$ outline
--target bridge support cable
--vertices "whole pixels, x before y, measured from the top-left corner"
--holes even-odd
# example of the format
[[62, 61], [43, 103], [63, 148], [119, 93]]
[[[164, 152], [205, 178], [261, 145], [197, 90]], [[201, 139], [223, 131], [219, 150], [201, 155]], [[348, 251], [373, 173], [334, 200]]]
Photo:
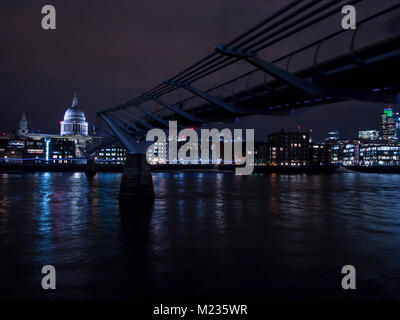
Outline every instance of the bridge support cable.
[[[171, 80], [178, 81], [192, 82], [200, 78], [204, 78], [204, 77], [230, 65], [238, 61], [237, 60], [229, 61], [231, 58], [227, 59], [213, 52], [212, 53], [178, 74], [172, 77]], [[259, 24], [252, 28], [244, 34], [234, 41], [230, 42], [228, 45], [237, 42], [258, 29], [282, 15], [288, 10], [305, 1], [303, 0], [296, 0], [298, 1], [293, 1], [285, 7], [279, 10]], [[324, 0], [314, 0], [300, 8], [286, 17], [283, 18], [268, 28], [268, 31], [273, 30], [284, 22], [299, 15], [308, 9]], [[176, 90], [176, 88], [169, 88], [159, 84], [158, 86], [144, 93], [144, 95], [153, 95], [160, 96], [166, 93]], [[255, 39], [262, 35], [265, 35], [266, 29], [265, 29], [254, 38]], [[342, 0], [334, 0], [333, 2], [344, 1]]]
[[270, 111], [264, 110], [260, 108], [253, 108], [236, 106], [231, 104], [208, 93], [193, 87], [189, 84], [180, 82], [168, 81], [171, 85], [174, 85], [182, 88], [211, 103], [228, 111], [231, 113], [248, 115], [255, 114], [264, 114], [269, 115]]
[[[292, 2], [272, 15], [227, 44], [224, 47], [230, 46], [235, 44], [234, 48], [253, 41], [264, 35], [262, 41], [256, 42], [261, 44], [284, 31], [288, 30], [316, 15], [326, 9], [343, 0], [333, 0], [326, 4], [291, 23], [283, 29], [281, 28], [271, 34], [265, 35], [266, 31], [271, 31], [277, 28], [280, 24], [300, 15], [308, 9], [323, 1], [324, 0], [314, 0], [307, 3], [297, 9], [293, 12], [274, 22], [274, 20], [283, 15], [289, 10], [306, 1], [292, 1]], [[238, 61], [240, 59], [234, 59], [214, 52], [207, 56], [183, 71], [171, 78], [171, 80], [183, 82], [193, 82], [205, 77], [222, 69]], [[165, 83], [159, 85], [154, 88], [147, 91], [144, 95], [150, 95], [158, 97], [178, 89]], [[270, 22], [275, 23], [254, 34], [253, 33], [265, 25]], [[324, 18], [318, 18], [306, 24], [309, 26], [323, 19]], [[275, 42], [281, 40], [289, 35], [284, 36], [272, 41]], [[356, 3], [363, 0], [353, 0], [352, 2]], [[305, 25], [299, 28], [305, 28]], [[249, 46], [253, 47], [254, 43]], [[327, 15], [322, 16], [327, 18]], [[335, 12], [338, 11], [336, 7]]]
[[153, 129], [154, 127], [142, 119], [131, 112], [125, 109], [122, 109], [121, 111], [128, 116], [133, 118], [137, 121], [144, 126], [149, 129]]
[[[298, 19], [295, 21], [277, 30], [273, 33], [262, 38], [258, 40], [254, 43], [246, 47], [242, 47], [242, 50], [246, 51], [251, 50], [255, 52], [258, 52], [289, 37], [314, 25], [336, 14], [341, 14], [342, 6], [335, 7], [335, 8], [325, 13], [310, 21], [306, 21], [311, 18], [317, 15], [323, 11], [342, 1], [343, 0], [334, 0], [330, 2]], [[354, 5], [365, 0], [353, 0], [346, 3], [349, 5]], [[290, 30], [292, 28], [304, 22], [306, 22], [294, 29]], [[268, 42], [265, 41], [278, 36], [278, 37]]]
[[154, 96], [159, 97], [165, 95], [174, 91], [178, 89], [173, 87], [172, 87], [164, 83], [165, 86], [164, 87], [154, 91], [150, 94], [146, 93], [140, 95], [140, 97], [147, 96]]
[[[250, 50], [257, 44], [261, 44], [287, 30], [299, 24], [316, 15], [322, 11], [344, 0], [333, 0], [312, 12], [271, 34], [266, 36], [255, 44], [249, 45], [245, 50]], [[299, 15], [306, 10], [319, 3], [324, 0], [315, 0], [300, 8], [286, 17], [258, 33], [258, 34], [248, 39], [242, 43], [231, 47], [228, 44], [221, 47], [236, 50], [242, 45], [247, 44], [250, 40], [254, 40], [265, 34], [265, 33], [274, 29], [290, 19]], [[241, 59], [226, 59], [204, 69], [188, 78], [179, 81], [192, 82], [197, 81], [231, 65], [240, 60]], [[320, 21], [322, 19], [318, 18], [296, 29], [296, 32], [300, 31]], [[272, 40], [269, 45], [280, 41], [290, 36], [293, 33], [288, 33], [278, 39]], [[323, 16], [329, 17], [339, 9], [335, 9]], [[354, 3], [359, 2], [363, 0], [354, 0]], [[261, 50], [260, 48], [255, 51]]]
[[[259, 31], [243, 41], [234, 45], [227, 44], [223, 47], [227, 47], [231, 46], [234, 50], [242, 47], [250, 43], [260, 37], [264, 35], [268, 32], [276, 28], [289, 21], [289, 20], [298, 16], [307, 10], [315, 6], [324, 1], [325, 0], [314, 0], [301, 7], [269, 26]], [[330, 3], [333, 5], [344, 0], [335, 0]], [[293, 22], [293, 25], [302, 21], [303, 20], [297, 20], [297, 22]], [[315, 11], [311, 14], [315, 15], [317, 11]], [[266, 37], [270, 38], [273, 36], [268, 36]], [[321, 10], [320, 8], [317, 10]]]
[[[314, 41], [279, 58], [273, 60], [270, 62], [274, 64], [276, 63], [292, 57], [297, 54], [315, 46], [317, 46], [317, 50], [314, 54], [314, 65], [315, 67], [316, 56], [318, 53], [318, 48], [321, 44], [321, 43], [326, 41], [337, 36], [346, 32], [347, 31], [343, 29], [341, 29], [321, 39]], [[393, 11], [399, 9], [400, 4], [396, 4], [366, 18], [362, 20], [357, 23], [358, 26], [363, 25], [368, 22], [376, 18]], [[206, 93], [222, 87], [226, 85], [230, 84], [260, 70], [256, 68], [237, 77], [217, 85], [206, 90]], [[190, 97], [176, 103], [184, 102], [191, 99], [196, 98], [196, 94]], [[225, 65], [213, 71], [217, 71], [235, 62], [236, 61], [232, 61]], [[229, 48], [230, 43], [222, 46], [221, 45], [222, 49]], [[354, 45], [354, 40], [356, 32], [354, 32], [352, 42], [353, 47]], [[210, 72], [202, 76], [207, 76], [213, 72]], [[192, 82], [197, 80], [199, 79], [192, 79]], [[321, 70], [316, 70], [320, 73], [321, 73]], [[355, 31], [359, 30], [357, 28]], [[239, 61], [240, 59], [235, 60]], [[264, 83], [265, 86], [265, 80]]]
[[167, 129], [169, 125], [167, 121], [162, 118], [158, 116], [154, 113], [149, 111], [145, 108], [138, 105], [133, 106], [140, 111], [146, 114], [150, 117], [154, 119], [165, 126]]
[[[321, 73], [313, 81], [309, 81], [307, 76], [298, 77], [299, 73], [293, 74], [276, 67], [275, 63], [315, 45], [345, 31], [341, 29], [327, 37], [318, 40], [302, 48], [270, 62], [261, 59], [254, 54], [260, 51], [286, 39], [341, 12], [341, 0], [302, 0], [292, 1], [292, 2], [223, 46], [223, 50], [246, 53], [252, 52], [255, 56], [243, 57], [229, 55], [216, 50], [171, 78], [171, 83], [164, 82], [126, 103], [109, 110], [115, 111], [138, 105], [148, 100], [142, 96], [149, 96], [159, 98], [166, 94], [182, 88], [194, 94], [186, 100], [196, 97], [202, 97], [199, 91], [194, 92], [190, 90], [199, 90], [190, 86], [192, 83], [208, 76], [238, 61], [243, 60], [257, 68], [251, 72], [261, 70], [293, 88], [297, 88], [308, 95], [313, 95], [317, 98], [326, 96], [347, 99], [390, 103], [397, 102], [398, 98], [393, 96], [393, 86], [388, 85], [391, 89], [386, 91], [378, 90], [372, 92], [372, 88], [351, 88], [335, 83], [332, 79], [337, 78], [336, 73], [340, 74], [344, 69], [342, 67]], [[220, 99], [207, 95], [205, 100], [220, 107], [224, 105], [229, 113], [253, 114], [253, 111], [243, 107], [247, 98], [234, 102], [225, 103], [230, 99]], [[370, 61], [362, 55], [356, 57], [354, 49], [354, 40], [356, 36], [355, 31], [351, 43], [351, 51], [354, 57], [354, 65], [346, 65], [346, 70], [355, 69], [358, 62], [363, 67]], [[392, 10], [396, 9], [397, 4], [356, 23], [360, 26], [365, 22]], [[197, 116], [175, 107], [180, 102], [171, 104], [175, 109], [167, 108], [176, 114], [179, 109], [182, 117], [187, 116]], [[350, 0], [345, 3], [352, 6], [365, 0]], [[158, 115], [145, 113], [162, 124]], [[314, 66], [318, 69], [317, 59], [318, 49], [314, 56]], [[141, 117], [142, 121], [153, 123], [148, 117]], [[208, 88], [205, 93], [211, 92], [213, 88]], [[176, 83], [189, 86], [177, 86]], [[254, 91], [247, 88], [249, 94]], [[258, 114], [262, 110], [254, 110]], [[222, 87], [224, 83], [217, 86]], [[232, 107], [236, 108], [234, 113]], [[360, 61], [361, 58], [367, 61]]]
[[177, 107], [155, 97], [151, 97], [149, 98], [153, 100], [164, 107], [178, 114], [184, 118], [192, 122], [196, 123], [217, 122], [221, 122], [221, 118], [205, 117], [196, 115], [192, 113], [187, 112]]
[[124, 103], [118, 105], [114, 107], [100, 111], [105, 113], [118, 111], [122, 109], [126, 109], [132, 107], [145, 101], [145, 100], [139, 97], [138, 97], [131, 99]]
[[155, 97], [149, 97], [147, 98], [151, 99], [157, 103], [170, 110], [188, 120], [193, 122], [198, 123], [212, 122], [210, 118], [201, 117], [187, 112], [175, 106], [171, 105], [170, 104]]
[[[254, 40], [255, 40], [264, 35], [263, 39], [253, 44], [249, 44], [246, 50], [249, 50], [257, 44], [261, 44], [270, 39], [271, 39], [285, 31], [289, 30], [298, 25], [317, 15], [321, 12], [343, 1], [344, 0], [333, 0], [323, 5], [317, 9], [307, 14], [284, 27], [270, 34], [265, 35], [267, 32], [272, 31], [291, 19], [301, 15], [304, 12], [322, 2], [324, 0], [313, 0], [286, 16], [244, 41], [232, 47], [234, 50], [245, 45]], [[185, 77], [175, 78], [170, 79], [174, 81], [189, 82], [194, 82], [229, 66], [237, 62], [240, 59], [232, 59], [232, 57], [228, 57], [224, 59], [220, 56], [208, 62], [207, 65], [202, 66], [190, 71], [190, 73], [185, 75]], [[322, 18], [318, 18], [296, 29], [296, 32], [306, 28], [320, 21]], [[324, 17], [328, 17], [342, 8], [337, 8], [327, 13]], [[280, 41], [289, 36], [289, 33], [278, 40]], [[353, 0], [354, 4], [363, 0]], [[229, 45], [225, 45], [224, 48], [230, 47]], [[272, 40], [274, 43], [278, 41]]]
[[[344, 0], [334, 0], [309, 13], [286, 26], [264, 37], [260, 40], [253, 44], [248, 45], [245, 49], [247, 51], [252, 49], [256, 45], [262, 45], [266, 41], [271, 39], [285, 31], [289, 30], [299, 24], [315, 16], [322, 11]], [[323, 1], [324, 0], [314, 0], [270, 26], [243, 42], [232, 47], [229, 47], [229, 44], [222, 46], [224, 48], [229, 48], [235, 50], [253, 40], [255, 40], [267, 32], [272, 30], [279, 26], [286, 21], [299, 15], [303, 12]], [[192, 75], [188, 78], [180, 79], [180, 81], [193, 82], [208, 76], [235, 63], [241, 59], [225, 59], [213, 65], [209, 66], [205, 69], [200, 70], [197, 74]], [[277, 39], [272, 40], [268, 44], [253, 50], [259, 51], [269, 46], [286, 38], [295, 33], [307, 28], [340, 11], [341, 7], [333, 10], [299, 27], [293, 31], [290, 31]], [[355, 4], [364, 0], [353, 0], [352, 4]]]
[[383, 94], [376, 95], [371, 91], [364, 90], [357, 88], [351, 88], [343, 87], [339, 84], [330, 84], [330, 87], [312, 83], [286, 71], [280, 68], [257, 57], [246, 57], [244, 60], [276, 78], [309, 94], [321, 97], [329, 96], [334, 98], [343, 99], [364, 101], [369, 102], [392, 103], [396, 103], [396, 99], [395, 95]]
[[338, 84], [332, 85], [329, 87], [314, 84], [295, 75], [281, 68], [258, 57], [257, 57], [255, 53], [251, 51], [238, 50], [234, 51], [225, 49], [219, 46], [215, 49], [223, 54], [224, 54], [240, 58], [259, 69], [267, 73], [289, 85], [297, 88], [311, 95], [322, 97], [329, 96], [336, 98], [372, 102], [392, 103], [396, 103], [397, 98], [395, 95], [381, 94], [377, 96], [370, 91], [362, 90], [355, 88], [350, 89], [342, 87]]
[[259, 23], [249, 29], [243, 33], [226, 44], [226, 46], [231, 46], [239, 41], [243, 39], [253, 32], [257, 30], [281, 15], [285, 13], [289, 10], [293, 8], [302, 2], [304, 2], [304, 0], [295, 0], [290, 3], [286, 6], [277, 11], [273, 14]]
[[[212, 53], [178, 74], [170, 78], [171, 80], [178, 81], [184, 81], [188, 82], [190, 79], [186, 78], [196, 72], [202, 70], [202, 74], [205, 71], [204, 68], [211, 69], [209, 65], [216, 62], [222, 58], [221, 56], [214, 57], [216, 53]], [[232, 45], [245, 38], [249, 35], [265, 25], [270, 22], [281, 16], [291, 9], [303, 2], [306, 0], [295, 0], [290, 3], [259, 23], [228, 43], [227, 46]], [[296, 16], [307, 8], [303, 8], [305, 9], [297, 11], [291, 16]], [[320, 2], [324, 0], [315, 0], [312, 2]], [[281, 20], [275, 25], [278, 25], [283, 21]], [[307, 5], [305, 7], [309, 7], [315, 4]], [[224, 62], [218, 62], [219, 65]], [[266, 34], [263, 31], [262, 34]], [[275, 28], [275, 26], [272, 28], [271, 29]]]
[[120, 126], [126, 131], [128, 131], [128, 133], [133, 133], [131, 134], [138, 135], [146, 133], [144, 132], [146, 131], [138, 127], [134, 124], [128, 121], [117, 115], [113, 114], [109, 114], [109, 116], [115, 119], [117, 123], [120, 122], [121, 122], [126, 126]]

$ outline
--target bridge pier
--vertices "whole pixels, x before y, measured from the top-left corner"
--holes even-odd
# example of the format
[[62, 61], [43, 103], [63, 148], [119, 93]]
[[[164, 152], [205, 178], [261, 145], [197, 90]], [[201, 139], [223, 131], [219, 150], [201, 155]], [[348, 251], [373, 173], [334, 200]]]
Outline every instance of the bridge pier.
[[146, 155], [141, 153], [136, 154], [132, 153], [128, 153], [122, 177], [119, 196], [120, 202], [124, 203], [133, 202], [141, 202], [152, 201], [154, 198], [154, 191], [153, 184], [150, 167], [146, 159]]
[[[140, 141], [136, 136], [145, 134], [138, 127], [136, 130], [133, 124], [128, 125], [137, 131], [133, 132], [129, 131], [120, 121], [126, 125], [130, 122], [128, 122], [118, 118], [111, 117], [107, 114], [100, 111], [99, 116], [106, 122], [109, 127], [127, 149], [127, 156], [120, 187], [119, 199], [121, 204], [127, 204], [135, 202], [141, 203], [153, 201], [154, 197], [154, 193], [153, 184], [150, 167], [146, 159], [147, 145], [146, 141]], [[135, 134], [136, 138], [132, 137], [131, 134]]]
[[85, 175], [90, 179], [94, 178], [94, 177], [97, 173], [96, 167], [94, 159], [88, 159], [85, 171]]

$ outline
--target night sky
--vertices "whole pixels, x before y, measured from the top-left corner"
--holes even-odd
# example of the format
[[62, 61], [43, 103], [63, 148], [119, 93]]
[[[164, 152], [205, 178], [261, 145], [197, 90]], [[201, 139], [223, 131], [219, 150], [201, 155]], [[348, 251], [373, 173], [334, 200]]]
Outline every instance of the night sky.
[[[9, 131], [16, 128], [22, 112], [26, 112], [29, 128], [40, 128], [42, 132], [55, 133], [59, 131], [59, 122], [70, 105], [75, 91], [90, 124], [94, 124], [96, 111], [116, 105], [134, 97], [180, 71], [212, 51], [215, 46], [226, 42], [280, 8], [288, 1], [276, 0], [204, 0], [200, 1], [186, 0], [121, 0], [27, 1], [1, 0], [0, 5], [0, 103], [1, 109], [0, 130]], [[261, 139], [269, 133], [282, 129], [295, 130], [299, 123], [304, 130], [312, 129], [315, 140], [321, 139], [328, 130], [339, 129], [344, 137], [356, 136], [358, 128], [378, 128], [380, 115], [383, 105], [357, 102], [345, 102], [304, 110], [293, 117], [250, 117], [239, 122], [242, 128], [256, 128], [256, 138]], [[57, 12], [57, 29], [49, 31], [41, 29], [41, 7], [47, 4], [55, 5]], [[369, 1], [369, 6], [391, 4], [393, 0]], [[286, 52], [284, 47], [279, 49]]]

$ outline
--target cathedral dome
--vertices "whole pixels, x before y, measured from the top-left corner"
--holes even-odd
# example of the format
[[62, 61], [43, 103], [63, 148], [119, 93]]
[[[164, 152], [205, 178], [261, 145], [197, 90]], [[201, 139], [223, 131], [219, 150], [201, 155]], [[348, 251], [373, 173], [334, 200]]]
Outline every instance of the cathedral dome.
[[77, 122], [81, 121], [85, 122], [86, 120], [84, 112], [77, 106], [73, 106], [73, 107], [68, 108], [64, 116], [64, 121], [77, 121]]
[[78, 101], [75, 93], [73, 100], [72, 106], [66, 110], [64, 117], [64, 121], [61, 122], [61, 135], [75, 135], [79, 134], [84, 136], [88, 136], [88, 124], [86, 121], [85, 115], [81, 108], [78, 105]]

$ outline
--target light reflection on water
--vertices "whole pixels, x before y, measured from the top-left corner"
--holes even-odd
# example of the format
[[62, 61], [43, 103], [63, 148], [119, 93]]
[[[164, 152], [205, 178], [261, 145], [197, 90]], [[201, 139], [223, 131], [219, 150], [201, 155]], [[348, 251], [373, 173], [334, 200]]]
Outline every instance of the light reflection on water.
[[[214, 172], [164, 172], [152, 174], [157, 196], [154, 203], [145, 207], [136, 204], [120, 209], [117, 201], [121, 174], [101, 173], [89, 181], [83, 173], [1, 174], [0, 179], [0, 298], [61, 298], [74, 299], [103, 298], [138, 298], [180, 299], [200, 297], [215, 298], [400, 298], [400, 291], [400, 225], [398, 193], [400, 185], [400, 176], [352, 173], [330, 175], [270, 175], [236, 176], [230, 173]], [[340, 290], [341, 266], [352, 263], [357, 269], [358, 289], [351, 293]], [[45, 292], [40, 289], [41, 267], [45, 264], [52, 264], [57, 268], [58, 289], [54, 292]]]

